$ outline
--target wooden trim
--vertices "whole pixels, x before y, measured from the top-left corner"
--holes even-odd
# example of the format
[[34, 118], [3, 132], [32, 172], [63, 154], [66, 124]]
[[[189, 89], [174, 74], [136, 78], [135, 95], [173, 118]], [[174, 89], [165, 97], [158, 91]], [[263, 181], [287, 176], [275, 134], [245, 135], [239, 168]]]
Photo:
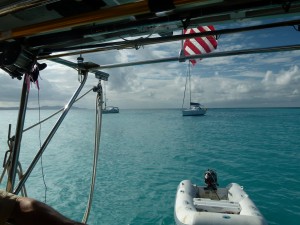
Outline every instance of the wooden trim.
[[[23, 27], [13, 29], [9, 31], [4, 31], [0, 33], [0, 40], [4, 40], [22, 37], [59, 30], [81, 25], [84, 25], [95, 22], [102, 22], [113, 21], [119, 19], [123, 17], [127, 17], [141, 14], [150, 13], [148, 6], [148, 2], [146, 0], [133, 3], [126, 4], [104, 9], [103, 9], [66, 18], [58, 19], [53, 20]], [[189, 4], [203, 4], [213, 2], [210, 0], [174, 0], [174, 4], [177, 6]]]

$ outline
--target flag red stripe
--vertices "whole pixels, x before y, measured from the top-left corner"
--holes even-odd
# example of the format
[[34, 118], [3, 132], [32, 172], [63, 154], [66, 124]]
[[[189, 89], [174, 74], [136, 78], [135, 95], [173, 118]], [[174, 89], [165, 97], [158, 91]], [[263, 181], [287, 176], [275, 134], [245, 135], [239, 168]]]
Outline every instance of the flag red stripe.
[[216, 37], [210, 36], [208, 37], [207, 37], [213, 46], [215, 50], [216, 49], [218, 44], [216, 39], [214, 38]]
[[[189, 48], [192, 49], [195, 54], [199, 54], [204, 53], [200, 50], [202, 49], [200, 49], [191, 42], [191, 39], [187, 39], [186, 47], [187, 46], [191, 47]], [[194, 38], [195, 42], [196, 41], [201, 45], [203, 44], [199, 43], [199, 42], [203, 39], [199, 38]], [[196, 33], [194, 29], [191, 29], [190, 32], [190, 34], [194, 34]]]
[[197, 41], [204, 49], [206, 51], [201, 53], [207, 53], [211, 52], [211, 49], [210, 48], [205, 41], [201, 38], [197, 38], [196, 42]]
[[[212, 45], [214, 48], [215, 50], [217, 46], [217, 42], [214, 36], [211, 35], [206, 37]], [[198, 27], [198, 30], [201, 32], [199, 33], [206, 32], [208, 31], [203, 27]], [[208, 26], [208, 27], [210, 31], [215, 30], [213, 26]]]
[[199, 51], [201, 50], [197, 48], [190, 40], [191, 39], [189, 39], [186, 44], [184, 48], [185, 50], [187, 46], [195, 53], [193, 54], [200, 54], [203, 52]]
[[195, 63], [196, 65], [196, 60], [192, 59], [190, 61], [194, 67]]

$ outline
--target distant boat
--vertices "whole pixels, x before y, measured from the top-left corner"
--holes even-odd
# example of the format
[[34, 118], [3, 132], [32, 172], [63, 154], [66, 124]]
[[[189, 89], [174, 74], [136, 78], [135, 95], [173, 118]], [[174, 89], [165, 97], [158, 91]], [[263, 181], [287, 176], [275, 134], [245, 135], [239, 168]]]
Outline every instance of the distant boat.
[[[234, 225], [243, 225], [247, 224], [256, 225], [267, 225], [267, 222], [253, 202], [241, 186], [236, 183], [230, 183], [227, 187], [221, 188], [217, 188], [217, 183], [212, 181], [216, 180], [216, 173], [212, 169], [205, 172], [205, 180], [207, 187], [194, 185], [190, 180], [181, 181], [178, 187], [176, 197], [174, 213], [175, 220], [177, 225], [223, 225], [227, 224]], [[215, 177], [212, 179], [211, 175], [215, 175]]]
[[112, 106], [108, 106], [106, 107], [102, 110], [103, 115], [104, 114], [113, 113], [119, 113], [119, 108], [117, 107]]
[[106, 87], [104, 84], [104, 108], [102, 110], [102, 114], [117, 113], [119, 113], [119, 108], [115, 106], [107, 106], [107, 101], [108, 101], [106, 97]]
[[184, 109], [182, 111], [182, 115], [185, 116], [198, 116], [205, 115], [207, 110], [205, 107], [204, 107], [199, 103], [190, 102], [190, 108]]
[[[191, 85], [190, 65], [190, 61], [188, 65], [187, 81], [185, 85], [184, 98], [183, 97], [182, 111], [182, 115], [185, 116], [202, 116], [206, 114], [207, 108], [206, 108], [199, 103], [195, 102], [192, 102]], [[189, 85], [189, 108], [183, 108], [185, 98], [185, 94], [187, 89], [187, 82]]]

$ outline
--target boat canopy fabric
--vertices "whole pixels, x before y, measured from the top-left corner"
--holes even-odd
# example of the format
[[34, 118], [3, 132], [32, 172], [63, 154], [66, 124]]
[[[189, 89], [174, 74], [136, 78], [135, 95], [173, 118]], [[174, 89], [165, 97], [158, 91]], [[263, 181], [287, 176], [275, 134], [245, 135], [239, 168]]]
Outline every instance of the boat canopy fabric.
[[190, 105], [193, 106], [200, 106], [200, 103], [190, 102]]

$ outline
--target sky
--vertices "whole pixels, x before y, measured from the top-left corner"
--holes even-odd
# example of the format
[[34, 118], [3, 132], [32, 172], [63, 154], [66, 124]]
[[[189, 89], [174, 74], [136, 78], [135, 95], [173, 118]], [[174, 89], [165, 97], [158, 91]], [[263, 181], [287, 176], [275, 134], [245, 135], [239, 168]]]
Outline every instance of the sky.
[[[289, 52], [270, 53], [201, 59], [191, 70], [192, 88], [192, 101], [199, 102], [208, 108], [257, 107], [300, 107], [300, 51], [291, 51]], [[121, 109], [134, 108], [182, 108], [187, 71], [188, 62], [168, 62], [149, 65], [142, 65], [102, 70], [110, 74], [108, 82], [104, 84], [106, 92], [107, 105], [117, 106]], [[48, 61], [43, 61], [49, 66], [41, 72], [39, 81], [40, 87], [38, 99], [38, 89], [33, 85], [30, 90], [28, 107], [47, 106], [64, 106], [79, 85], [76, 70]], [[286, 27], [219, 36], [217, 52], [296, 44], [300, 44], [300, 32], [291, 27]], [[83, 55], [84, 59], [101, 65], [147, 60], [178, 56], [181, 46], [181, 41], [167, 43], [148, 46], [142, 46], [138, 49], [129, 49], [117, 51], [110, 51]], [[22, 82], [16, 79], [12, 79], [1, 69], [0, 74], [0, 107], [19, 106]], [[92, 92], [76, 103], [75, 107], [94, 108], [96, 94]], [[86, 85], [81, 93], [85, 93], [99, 82], [90, 72]], [[215, 29], [222, 29], [236, 27], [240, 27], [243, 23], [215, 25]], [[243, 25], [258, 25], [263, 21], [250, 21]], [[72, 56], [64, 58], [75, 63], [78, 56]], [[276, 22], [276, 20], [269, 20], [268, 22]], [[190, 100], [186, 99], [184, 106]]]

